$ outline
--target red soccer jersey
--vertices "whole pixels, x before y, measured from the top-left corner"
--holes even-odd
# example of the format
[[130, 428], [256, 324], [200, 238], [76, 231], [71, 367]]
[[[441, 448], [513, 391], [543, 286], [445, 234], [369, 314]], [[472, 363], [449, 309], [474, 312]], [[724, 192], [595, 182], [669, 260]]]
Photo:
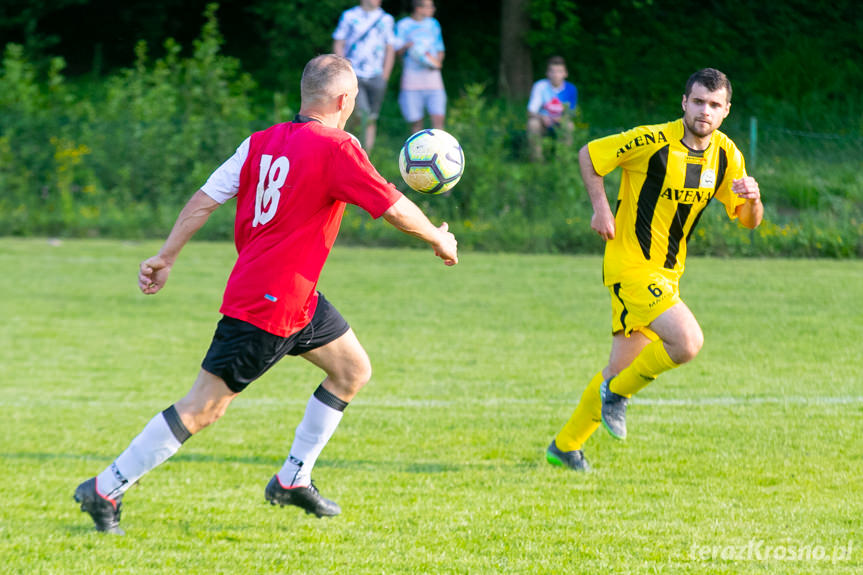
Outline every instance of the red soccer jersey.
[[220, 312], [224, 315], [250, 323], [270, 333], [285, 337], [297, 332], [310, 322], [317, 303], [316, 287], [321, 271], [336, 238], [346, 203], [358, 205], [376, 219], [403, 195], [379, 174], [354, 138], [342, 130], [327, 127], [315, 121], [303, 123], [282, 123], [252, 135], [248, 141], [248, 154], [240, 170], [235, 226], [235, 241], [238, 257], [227, 283]]

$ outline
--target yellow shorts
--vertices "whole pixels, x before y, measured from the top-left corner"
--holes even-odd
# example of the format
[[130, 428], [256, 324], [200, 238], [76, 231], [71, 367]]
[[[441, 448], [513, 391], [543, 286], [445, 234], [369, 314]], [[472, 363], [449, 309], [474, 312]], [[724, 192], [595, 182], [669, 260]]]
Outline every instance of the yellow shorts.
[[639, 275], [608, 286], [611, 294], [612, 312], [612, 333], [623, 332], [627, 338], [634, 331], [639, 331], [653, 341], [660, 339], [648, 326], [661, 314], [681, 301], [679, 292], [677, 279], [668, 277], [660, 272]]

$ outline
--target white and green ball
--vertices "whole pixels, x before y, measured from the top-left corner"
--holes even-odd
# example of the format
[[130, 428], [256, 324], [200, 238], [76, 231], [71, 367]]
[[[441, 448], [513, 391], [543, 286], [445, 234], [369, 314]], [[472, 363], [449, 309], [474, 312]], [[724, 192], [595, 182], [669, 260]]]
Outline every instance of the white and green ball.
[[458, 141], [447, 132], [437, 129], [424, 129], [410, 136], [405, 142], [399, 154], [399, 168], [404, 181], [414, 190], [427, 194], [439, 194], [450, 190], [460, 179], [464, 170], [465, 160], [463, 151]]

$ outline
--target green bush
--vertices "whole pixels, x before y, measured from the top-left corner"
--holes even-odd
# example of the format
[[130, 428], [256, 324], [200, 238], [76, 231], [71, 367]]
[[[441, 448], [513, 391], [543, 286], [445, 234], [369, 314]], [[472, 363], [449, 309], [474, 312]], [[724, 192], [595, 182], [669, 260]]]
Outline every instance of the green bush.
[[0, 101], [5, 111], [0, 122], [0, 183], [5, 191], [0, 202], [0, 221], [6, 234], [145, 236], [163, 234], [184, 202], [248, 134], [253, 117], [248, 97], [255, 84], [241, 69], [237, 60], [220, 55], [222, 41], [215, 15], [216, 5], [208, 6], [205, 13], [206, 22], [189, 58], [180, 58], [181, 47], [169, 38], [165, 43], [165, 56], [151, 63], [147, 57], [147, 45], [138, 43], [135, 66], [111, 77], [99, 89], [75, 96], [64, 85], [61, 75], [62, 61], [55, 61], [42, 81], [18, 45], [7, 46], [0, 78]]
[[[187, 58], [174, 40], [165, 40], [163, 56], [151, 62], [146, 43], [137, 44], [135, 65], [100, 82], [69, 86], [63, 76], [63, 59], [50, 59], [45, 66], [31, 65], [22, 46], [7, 45], [0, 69], [0, 227], [6, 235], [98, 236], [137, 238], [165, 236], [182, 204], [251, 131], [291, 116], [284, 93], [274, 93], [270, 105], [235, 59], [224, 57], [214, 4], [204, 12], [205, 23]], [[446, 195], [427, 196], [408, 190], [399, 176], [396, 158], [406, 130], [391, 93], [385, 102], [377, 145], [370, 157], [386, 178], [395, 183], [435, 221], [448, 221], [463, 248], [494, 251], [600, 253], [604, 245], [590, 227], [592, 210], [579, 174], [577, 151], [587, 140], [627, 127], [627, 111], [606, 102], [593, 106], [593, 125], [578, 113], [572, 146], [546, 138], [545, 162], [527, 162], [524, 103], [490, 98], [484, 85], [471, 83], [457, 93], [452, 89], [446, 129], [460, 140], [466, 156], [466, 171], [460, 183]], [[863, 257], [863, 176], [858, 168], [863, 146], [858, 125], [848, 125], [844, 133], [826, 134], [793, 131], [765, 121], [759, 137], [757, 161], [745, 125], [748, 117], [737, 114], [724, 127], [751, 159], [750, 169], [760, 181], [766, 207], [765, 222], [752, 232], [727, 219], [720, 206], [711, 206], [693, 236], [689, 253], [718, 255]], [[397, 246], [416, 245], [415, 241], [380, 222], [374, 222], [360, 209], [348, 208], [343, 222], [341, 242]], [[204, 239], [231, 239], [233, 208], [219, 209], [198, 236]], [[615, 171], [605, 180], [613, 205], [620, 177]]]

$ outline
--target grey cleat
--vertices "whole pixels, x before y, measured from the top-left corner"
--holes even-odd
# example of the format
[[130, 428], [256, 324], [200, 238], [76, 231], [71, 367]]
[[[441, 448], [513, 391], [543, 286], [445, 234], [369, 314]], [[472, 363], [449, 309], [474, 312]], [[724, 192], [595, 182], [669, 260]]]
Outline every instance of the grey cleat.
[[609, 388], [611, 379], [602, 382], [600, 387], [601, 409], [601, 417], [603, 425], [612, 437], [619, 440], [625, 439], [627, 435], [626, 420], [626, 411], [629, 400], [627, 397], [612, 392]]
[[81, 511], [89, 513], [93, 520], [97, 531], [120, 535], [124, 535], [124, 531], [119, 526], [122, 495], [113, 500], [102, 496], [96, 489], [96, 477], [86, 480], [77, 487], [74, 494], [74, 500], [80, 504]]
[[561, 451], [556, 445], [554, 438], [546, 451], [546, 460], [553, 465], [565, 467], [575, 471], [583, 472], [587, 472], [591, 470], [590, 466], [585, 458], [582, 450], [577, 450], [566, 452]]

